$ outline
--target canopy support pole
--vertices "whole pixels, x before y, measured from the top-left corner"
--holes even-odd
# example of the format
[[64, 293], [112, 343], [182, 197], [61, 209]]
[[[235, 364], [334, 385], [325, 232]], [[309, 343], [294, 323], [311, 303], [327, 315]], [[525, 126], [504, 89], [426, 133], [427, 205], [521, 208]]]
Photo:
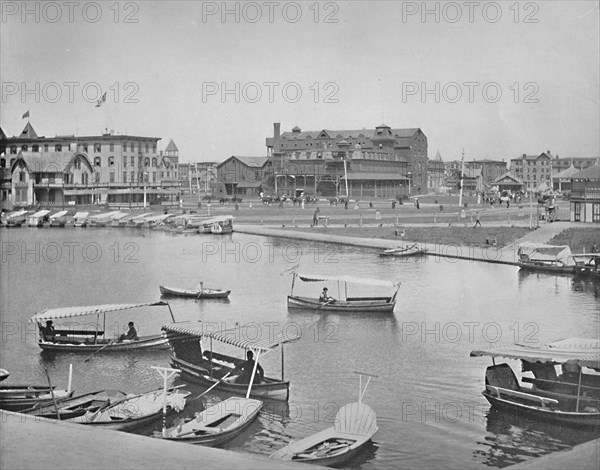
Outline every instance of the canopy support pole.
[[260, 355], [260, 350], [257, 350], [256, 353], [256, 360], [255, 358], [253, 369], [245, 398], [248, 399], [250, 396], [251, 389], [253, 384], [253, 382], [257, 368], [258, 362]]
[[294, 295], [293, 294], [294, 286], [296, 277], [296, 273], [294, 271], [293, 275], [291, 287], [290, 296]]
[[[104, 313], [103, 320], [103, 325], [104, 337], [106, 333], [106, 313]], [[98, 336], [96, 333], [96, 345], [97, 343], [97, 336]]]
[[210, 374], [210, 378], [213, 378], [213, 352], [212, 341], [212, 337], [210, 337]]
[[341, 298], [340, 287], [340, 283], [338, 279], [337, 283], [338, 297], [339, 298]]
[[158, 371], [163, 378], [163, 406], [162, 437], [165, 438], [166, 436], [166, 430], [167, 398], [167, 380], [173, 375], [179, 371], [175, 369], [167, 368], [164, 367], [150, 366], [154, 369]]
[[346, 301], [348, 297], [347, 294], [347, 282], [344, 282], [345, 292], [345, 299]]
[[[94, 340], [94, 344], [97, 344], [98, 340], [99, 322], [99, 317], [100, 313], [97, 313], [96, 327], [95, 330]], [[105, 320], [105, 316], [106, 314], [104, 312], [104, 322]]]
[[172, 310], [169, 303], [168, 302], [166, 303], [169, 309], [169, 311], [171, 315], [173, 322], [174, 323], [176, 323]]
[[582, 375], [582, 368], [580, 365], [579, 369], [578, 386], [577, 398], [576, 405], [576, 412], [579, 412], [579, 406], [581, 389]]
[[281, 378], [282, 383], [284, 380], [284, 346], [282, 342], [281, 347], [281, 371], [282, 369]]

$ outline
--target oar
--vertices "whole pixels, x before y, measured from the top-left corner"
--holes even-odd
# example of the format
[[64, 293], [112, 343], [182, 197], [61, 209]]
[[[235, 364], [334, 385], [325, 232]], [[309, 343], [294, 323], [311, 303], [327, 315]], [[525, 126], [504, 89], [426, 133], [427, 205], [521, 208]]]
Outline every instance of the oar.
[[51, 382], [48, 371], [46, 367], [44, 367], [44, 371], [48, 381], [51, 395], [55, 406], [57, 418], [58, 419], [60, 420], [60, 414], [56, 399]]
[[214, 384], [204, 392], [199, 395], [196, 397], [189, 400], [190, 402], [198, 399], [204, 396], [205, 395], [218, 385], [233, 372], [231, 371], [226, 374]]
[[83, 361], [86, 362], [87, 362], [95, 355], [110, 345], [114, 343], [114, 340], [111, 340], [111, 341], [93, 353], [87, 358]]
[[318, 310], [323, 307], [328, 305], [333, 302], [334, 302], [334, 299], [333, 299], [331, 300], [330, 300], [323, 304], [319, 305], [316, 310]]

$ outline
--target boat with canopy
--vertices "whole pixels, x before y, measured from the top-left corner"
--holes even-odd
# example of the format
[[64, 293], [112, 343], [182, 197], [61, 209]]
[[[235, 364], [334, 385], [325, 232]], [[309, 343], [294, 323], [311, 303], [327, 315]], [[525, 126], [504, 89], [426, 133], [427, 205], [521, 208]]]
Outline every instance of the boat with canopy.
[[50, 215], [49, 217], [50, 227], [64, 227], [66, 224], [68, 211], [64, 210]]
[[[288, 308], [314, 309], [319, 311], [330, 312], [352, 312], [375, 313], [389, 313], [393, 312], [396, 302], [398, 292], [401, 283], [371, 279], [360, 278], [351, 276], [337, 276], [302, 274], [292, 271], [293, 276], [290, 294], [287, 298]], [[309, 297], [294, 295], [294, 288], [296, 279], [309, 283], [322, 282], [337, 282], [338, 299], [324, 301], [317, 297]], [[388, 296], [348, 297], [348, 284], [354, 284], [365, 285], [375, 287], [384, 287], [393, 289], [393, 294]], [[342, 299], [342, 292], [341, 287], [342, 285], [344, 294]]]
[[207, 220], [202, 220], [202, 229], [198, 230], [202, 233], [223, 234], [228, 234], [233, 232], [233, 221], [234, 217], [230, 215], [226, 215], [224, 216], [219, 216], [211, 218]]
[[[329, 466], [338, 466], [346, 463], [362, 451], [368, 444], [378, 430], [375, 411], [361, 401], [372, 378], [377, 376], [360, 372], [353, 372], [359, 375], [359, 391], [358, 402], [346, 404], [337, 413], [334, 422], [334, 426], [298, 441], [294, 441], [269, 456], [276, 459]], [[369, 377], [363, 389], [362, 382], [362, 376]]]
[[[173, 320], [175, 320], [169, 304], [163, 301], [128, 304], [112, 304], [78, 307], [70, 307], [46, 309], [31, 317], [28, 322], [38, 324], [39, 336], [38, 345], [44, 350], [59, 352], [85, 352], [139, 350], [156, 349], [168, 349], [169, 347], [166, 336], [162, 335], [142, 336], [135, 340], [124, 340], [120, 342], [118, 338], [110, 339], [105, 336], [106, 318], [106, 313], [146, 307], [167, 306]], [[50, 332], [43, 324], [45, 322], [76, 317], [81, 316], [96, 316], [95, 328], [57, 328]], [[103, 319], [101, 327], [100, 320], [101, 314]]]
[[86, 227], [88, 220], [89, 212], [87, 211], [80, 211], [75, 214], [73, 220], [74, 227]]
[[40, 210], [31, 215], [29, 215], [27, 219], [28, 223], [28, 226], [33, 227], [43, 227], [44, 220], [46, 217], [51, 211], [49, 210]]
[[562, 246], [546, 245], [534, 243], [525, 243], [518, 246], [518, 256], [519, 260], [517, 264], [521, 269], [534, 271], [556, 273], [573, 274], [575, 264], [569, 246]]
[[[171, 364], [173, 368], [181, 370], [182, 377], [205, 386], [211, 386], [216, 385], [218, 389], [238, 395], [245, 395], [248, 388], [248, 383], [238, 383], [239, 377], [228, 377], [234, 372], [236, 367], [242, 365], [246, 360], [213, 351], [213, 341], [227, 344], [240, 349], [253, 352], [256, 365], [262, 355], [281, 347], [281, 379], [266, 377], [259, 381], [255, 379], [251, 391], [251, 396], [282, 400], [289, 400], [289, 382], [284, 379], [284, 344], [295, 342], [300, 339], [300, 335], [287, 333], [283, 331], [275, 332], [270, 328], [266, 338], [262, 337], [252, 340], [246, 338], [252, 336], [243, 325], [214, 332], [211, 328], [205, 328], [203, 322], [180, 322], [161, 327], [173, 349]], [[203, 339], [208, 343], [208, 350], [203, 351], [202, 344]]]
[[[469, 354], [473, 357], [485, 356], [492, 357], [493, 365], [487, 368], [485, 378], [486, 388], [482, 393], [492, 406], [501, 410], [527, 416], [536, 419], [577, 426], [600, 426], [600, 357], [600, 342], [596, 339], [570, 338], [538, 346], [519, 344], [500, 345], [488, 349], [474, 350]], [[521, 360], [523, 373], [530, 373], [534, 377], [522, 375], [521, 382], [531, 384], [529, 388], [521, 385], [511, 367], [507, 363], [496, 364], [495, 357]]]

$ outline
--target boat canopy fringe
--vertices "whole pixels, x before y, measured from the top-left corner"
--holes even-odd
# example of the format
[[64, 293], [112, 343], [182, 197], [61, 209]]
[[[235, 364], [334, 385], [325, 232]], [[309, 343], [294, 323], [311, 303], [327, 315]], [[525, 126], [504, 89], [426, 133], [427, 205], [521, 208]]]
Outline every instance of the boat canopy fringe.
[[509, 344], [499, 345], [488, 349], [476, 350], [471, 351], [470, 356], [475, 357], [479, 356], [502, 357], [532, 362], [551, 363], [567, 363], [576, 364], [582, 367], [587, 367], [596, 370], [600, 370], [600, 341], [596, 339], [570, 338], [535, 347], [522, 344]]
[[216, 332], [204, 327], [202, 322], [191, 322], [180, 322], [163, 326], [162, 330], [166, 332], [168, 337], [173, 333], [198, 338], [211, 338], [226, 344], [232, 345], [240, 348], [258, 351], [262, 353], [270, 351], [285, 343], [290, 343], [298, 341], [301, 336], [294, 331], [288, 332], [284, 330], [276, 332], [273, 328], [266, 328], [262, 329], [253, 323], [246, 325], [240, 325], [230, 329], [221, 330]]
[[350, 283], [368, 285], [377, 286], [392, 287], [394, 282], [388, 281], [362, 278], [350, 276], [338, 276], [318, 275], [302, 274], [296, 273], [301, 280], [305, 282], [312, 282], [333, 281], [335, 282], [340, 281]]
[[157, 302], [130, 304], [108, 304], [93, 306], [56, 308], [46, 309], [31, 317], [28, 321], [28, 323], [42, 322], [43, 321], [81, 316], [98, 314], [135, 308], [149, 306], [157, 306], [168, 305], [167, 302], [161, 301], [155, 301]]

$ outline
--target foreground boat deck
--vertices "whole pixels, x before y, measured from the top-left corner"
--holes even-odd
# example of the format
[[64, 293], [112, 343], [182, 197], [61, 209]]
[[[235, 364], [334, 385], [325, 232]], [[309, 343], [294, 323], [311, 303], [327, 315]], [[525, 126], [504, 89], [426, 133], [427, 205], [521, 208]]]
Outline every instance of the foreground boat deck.
[[0, 411], [0, 436], [3, 450], [0, 454], [0, 468], [5, 469], [123, 469], [145, 468], [150, 469], [195, 469], [201, 468], [220, 469], [308, 469], [327, 468], [288, 462], [277, 461], [258, 454], [235, 452], [167, 441], [159, 439], [116, 431], [93, 428], [72, 423], [47, 420], [12, 412]]

